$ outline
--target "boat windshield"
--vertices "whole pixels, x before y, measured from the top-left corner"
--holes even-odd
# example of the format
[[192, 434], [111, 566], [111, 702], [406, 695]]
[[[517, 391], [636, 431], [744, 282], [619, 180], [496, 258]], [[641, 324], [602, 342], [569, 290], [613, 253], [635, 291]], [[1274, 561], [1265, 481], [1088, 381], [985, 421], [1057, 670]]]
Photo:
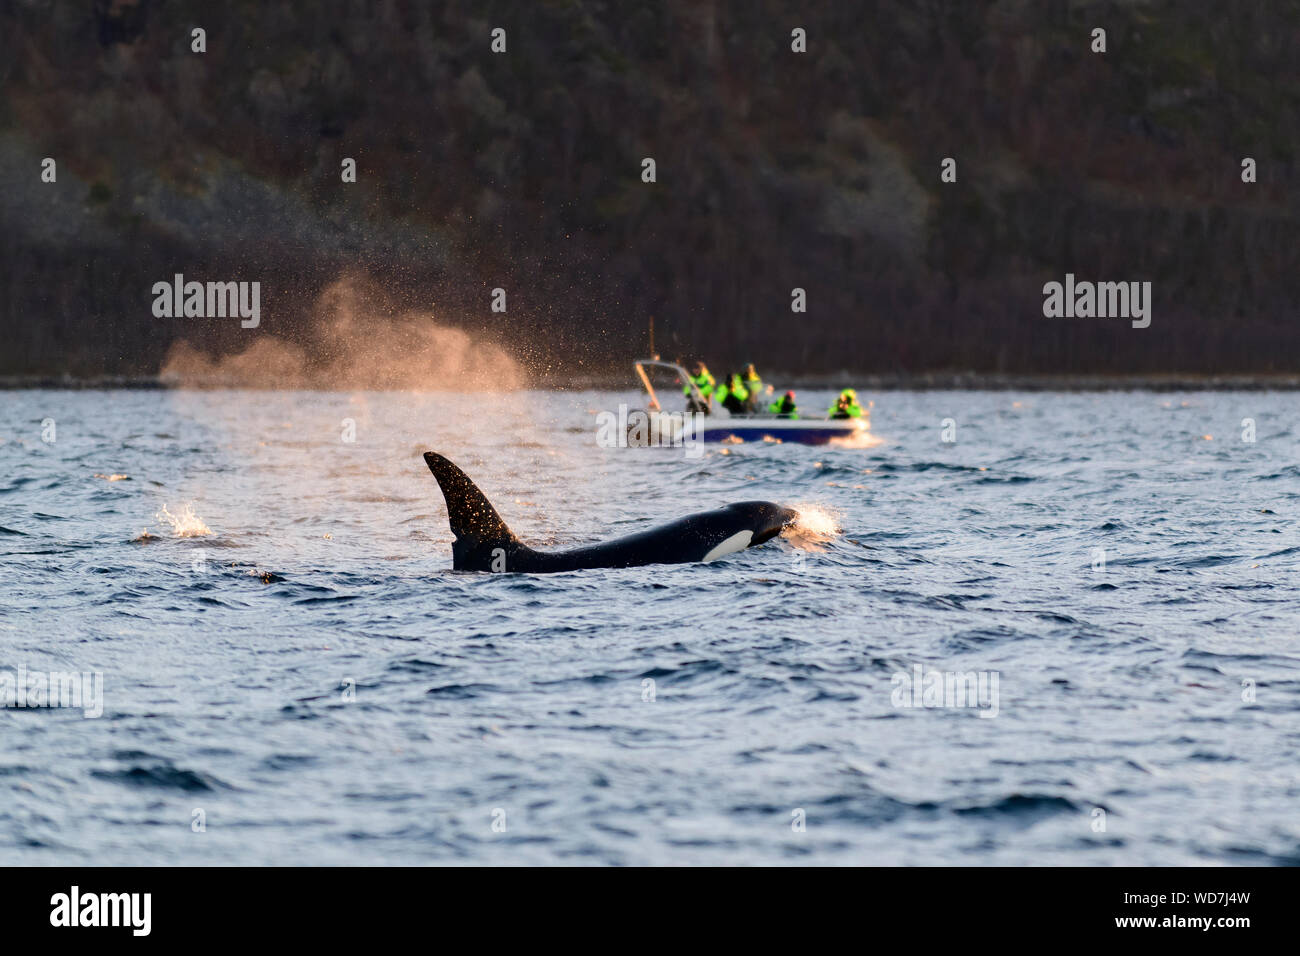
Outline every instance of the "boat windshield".
[[659, 410], [664, 407], [661, 402], [665, 403], [671, 408], [679, 408], [685, 404], [685, 388], [689, 385], [690, 393], [702, 402], [703, 398], [694, 384], [686, 370], [678, 364], [657, 359], [641, 359], [633, 363], [641, 384], [646, 391], [651, 409]]

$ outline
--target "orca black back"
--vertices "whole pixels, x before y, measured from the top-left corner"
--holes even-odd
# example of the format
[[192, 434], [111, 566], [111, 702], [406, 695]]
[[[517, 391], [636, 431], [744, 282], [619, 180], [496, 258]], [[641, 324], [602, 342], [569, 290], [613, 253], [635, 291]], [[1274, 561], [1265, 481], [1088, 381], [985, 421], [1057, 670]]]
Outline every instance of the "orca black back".
[[441, 455], [427, 451], [423, 457], [439, 484], [447, 504], [449, 523], [454, 536], [453, 569], [461, 570], [503, 571], [531, 573], [637, 566], [660, 563], [706, 562], [769, 540], [797, 518], [794, 511], [766, 501], [743, 502], [682, 518], [665, 525], [608, 542], [559, 552], [539, 552], [528, 547], [516, 537], [484, 495], [456, 465]]

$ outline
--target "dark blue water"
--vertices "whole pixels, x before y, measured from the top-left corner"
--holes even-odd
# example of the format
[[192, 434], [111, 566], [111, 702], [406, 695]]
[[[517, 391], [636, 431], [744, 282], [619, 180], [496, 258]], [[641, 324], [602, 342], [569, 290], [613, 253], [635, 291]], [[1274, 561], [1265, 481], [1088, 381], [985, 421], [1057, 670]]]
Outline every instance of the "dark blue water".
[[[594, 414], [634, 397], [610, 393], [459, 395], [26, 391], [0, 394], [0, 670], [101, 672], [103, 716], [53, 707], [0, 710], [0, 861], [7, 863], [378, 863], [1271, 864], [1300, 862], [1300, 677], [1298, 396], [1290, 393], [1127, 394], [887, 393], [874, 395], [876, 448], [717, 445], [695, 460], [676, 450], [598, 448]], [[711, 564], [535, 576], [451, 573], [446, 510], [419, 453], [441, 450], [476, 479], [520, 537], [542, 547], [588, 542], [733, 500], [764, 498], [838, 517], [839, 535], [775, 541]], [[919, 665], [922, 675], [976, 674], [997, 691], [969, 706], [903, 706], [898, 690]], [[203, 534], [178, 537], [160, 509], [181, 515], [189, 504]]]

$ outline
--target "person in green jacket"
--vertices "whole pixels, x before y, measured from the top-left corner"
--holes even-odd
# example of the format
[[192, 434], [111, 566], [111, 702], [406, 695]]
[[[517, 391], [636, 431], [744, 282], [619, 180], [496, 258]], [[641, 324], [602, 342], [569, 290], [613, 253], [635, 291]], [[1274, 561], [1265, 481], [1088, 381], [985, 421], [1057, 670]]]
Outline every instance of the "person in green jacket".
[[771, 403], [768, 408], [769, 412], [780, 417], [794, 419], [799, 418], [795, 401], [795, 391], [788, 391], [779, 399]]
[[864, 416], [863, 410], [858, 401], [854, 389], [844, 389], [840, 394], [835, 402], [828, 410], [828, 418], [835, 419], [860, 418]]
[[[708, 413], [715, 387], [715, 380], [703, 362], [696, 362], [688, 383], [683, 386], [683, 392], [687, 397], [688, 411]], [[701, 401], [695, 397], [691, 387], [693, 382], [703, 399], [703, 407], [699, 407]]]
[[748, 402], [749, 394], [739, 374], [733, 372], [724, 380], [724, 384], [718, 386], [715, 393], [719, 403], [734, 415], [745, 414], [748, 410]]

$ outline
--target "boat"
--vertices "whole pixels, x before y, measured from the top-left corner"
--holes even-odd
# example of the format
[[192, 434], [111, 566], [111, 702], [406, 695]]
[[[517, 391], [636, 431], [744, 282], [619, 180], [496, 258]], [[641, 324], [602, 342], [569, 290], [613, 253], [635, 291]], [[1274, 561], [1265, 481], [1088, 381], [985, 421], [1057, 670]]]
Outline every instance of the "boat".
[[688, 385], [693, 398], [700, 408], [710, 406], [684, 368], [677, 364], [655, 358], [635, 360], [634, 368], [647, 393], [648, 405], [646, 412], [651, 432], [675, 444], [685, 441], [736, 443], [747, 442], [789, 442], [811, 445], [825, 445], [837, 440], [851, 442], [867, 435], [870, 427], [868, 419], [790, 418], [769, 414], [732, 415], [724, 408], [713, 404], [708, 414], [664, 410], [659, 402], [648, 370], [658, 369], [674, 372], [677, 386]]

